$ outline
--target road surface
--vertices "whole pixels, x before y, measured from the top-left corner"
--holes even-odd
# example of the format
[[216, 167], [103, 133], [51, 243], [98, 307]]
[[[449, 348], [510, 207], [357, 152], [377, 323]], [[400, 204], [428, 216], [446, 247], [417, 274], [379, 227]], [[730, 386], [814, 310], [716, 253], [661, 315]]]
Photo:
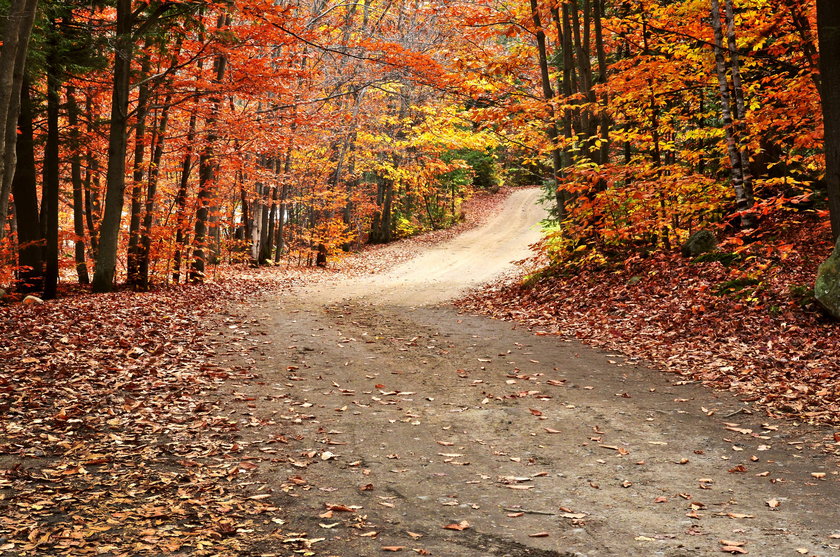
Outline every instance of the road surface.
[[[532, 191], [515, 193], [492, 221], [380, 276], [336, 282], [267, 301], [243, 311], [241, 318], [259, 324], [249, 339], [230, 339], [230, 354], [252, 348], [254, 356], [242, 364], [258, 374], [258, 380], [230, 386], [238, 397], [256, 401], [247, 406], [231, 400], [229, 410], [242, 413], [241, 445], [245, 455], [260, 466], [251, 481], [281, 509], [283, 524], [275, 545], [257, 548], [257, 554], [291, 555], [294, 543], [307, 545], [313, 554], [350, 557], [387, 554], [453, 556], [649, 556], [680, 557], [746, 553], [757, 556], [840, 555], [840, 495], [837, 459], [818, 450], [833, 432], [769, 419], [728, 393], [714, 392], [680, 378], [630, 363], [620, 354], [600, 352], [565, 338], [537, 335], [508, 323], [460, 313], [443, 302], [468, 288], [510, 270], [510, 261], [522, 258], [538, 233], [536, 226], [543, 214]], [[287, 443], [265, 445], [280, 435]]]

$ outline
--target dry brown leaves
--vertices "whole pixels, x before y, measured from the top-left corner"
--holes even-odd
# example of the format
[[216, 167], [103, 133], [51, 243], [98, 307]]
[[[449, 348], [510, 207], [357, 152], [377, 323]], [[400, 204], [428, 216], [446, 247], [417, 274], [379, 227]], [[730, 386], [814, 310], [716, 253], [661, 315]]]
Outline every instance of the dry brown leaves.
[[[530, 288], [518, 283], [501, 283], [459, 302], [459, 307], [529, 324], [533, 329], [580, 339], [595, 346], [616, 350], [663, 369], [687, 375], [717, 388], [735, 390], [773, 413], [816, 423], [840, 424], [840, 325], [821, 314], [813, 305], [801, 308], [791, 286], [812, 285], [817, 265], [830, 253], [831, 245], [816, 238], [824, 232], [806, 216], [787, 231], [776, 228], [776, 245], [793, 244], [797, 249], [783, 256], [761, 242], [744, 252], [746, 263], [727, 268], [719, 262], [693, 263], [674, 254], [629, 259], [623, 267], [604, 270], [585, 270], [577, 274], [543, 279]], [[719, 295], [714, 292], [718, 286], [747, 272], [756, 273], [760, 282], [733, 295]]]
[[69, 297], [42, 305], [0, 307], [0, 528], [0, 555], [154, 555], [188, 552], [195, 555], [237, 555], [260, 540], [256, 533], [279, 537], [277, 496], [256, 496], [247, 479], [255, 466], [241, 461], [235, 433], [242, 425], [237, 418], [220, 412], [216, 389], [227, 379], [246, 372], [222, 368], [212, 362], [215, 338], [209, 333], [225, 305], [253, 296], [255, 292], [285, 288], [289, 278], [257, 273], [248, 274], [202, 286], [186, 286], [144, 294], [125, 292], [106, 295]]

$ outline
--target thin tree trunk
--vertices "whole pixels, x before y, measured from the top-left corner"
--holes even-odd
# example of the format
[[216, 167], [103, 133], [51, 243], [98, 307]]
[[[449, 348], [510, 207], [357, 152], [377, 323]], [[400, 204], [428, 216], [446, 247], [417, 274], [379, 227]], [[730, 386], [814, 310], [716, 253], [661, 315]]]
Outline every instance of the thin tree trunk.
[[100, 227], [98, 252], [95, 271], [92, 284], [94, 292], [107, 292], [113, 289], [116, 270], [119, 228], [124, 201], [125, 179], [125, 158], [127, 147], [127, 127], [131, 61], [133, 53], [132, 18], [131, 0], [117, 0], [116, 7], [117, 33], [116, 31], [111, 121], [109, 136], [107, 187], [104, 212]]
[[0, 51], [0, 241], [5, 237], [10, 195], [15, 166], [18, 114], [20, 109], [21, 91], [30, 36], [37, 9], [38, 0], [14, 0], [9, 7], [0, 39], [1, 46]]
[[127, 283], [134, 288], [138, 288], [141, 282], [140, 271], [140, 231], [142, 214], [142, 186], [144, 171], [144, 163], [146, 148], [146, 121], [148, 113], [149, 88], [148, 83], [144, 81], [149, 72], [150, 66], [150, 57], [144, 54], [141, 66], [140, 78], [143, 83], [139, 88], [136, 112], [134, 156], [132, 176], [129, 234], [126, 265], [127, 273]]
[[[594, 18], [596, 51], [598, 62], [599, 73], [597, 83], [602, 86], [606, 86], [608, 70], [603, 38], [602, 23], [604, 11], [604, 0], [595, 0], [595, 11]], [[602, 108], [601, 106], [600, 124], [601, 128], [598, 164], [609, 164], [610, 134], [611, 120], [608, 112], [609, 102], [609, 95], [605, 88], [601, 95]]]
[[140, 257], [139, 273], [140, 277], [140, 285], [145, 291], [149, 286], [150, 255], [151, 251], [152, 230], [157, 189], [167, 130], [170, 106], [172, 102], [172, 96], [168, 93], [161, 108], [160, 120], [155, 134], [156, 138], [152, 158], [150, 164], [145, 206], [141, 232]]
[[43, 295], [45, 299], [56, 298], [59, 270], [59, 171], [59, 92], [60, 84], [57, 47], [57, 31], [55, 22], [50, 22], [51, 32], [47, 47], [46, 67], [47, 79], [47, 136], [44, 151], [43, 174], [43, 190], [42, 203], [46, 210], [46, 265]]
[[[193, 240], [194, 246], [192, 261], [189, 276], [189, 281], [199, 283], [204, 281], [206, 270], [206, 265], [209, 253], [207, 238], [208, 226], [210, 219], [210, 209], [213, 199], [218, 167], [214, 151], [215, 145], [218, 135], [216, 128], [216, 121], [221, 108], [222, 99], [218, 95], [211, 98], [211, 113], [207, 118], [205, 124], [208, 131], [204, 140], [204, 147], [199, 157], [199, 181], [198, 202]], [[225, 56], [219, 52], [215, 59], [214, 66], [215, 74], [214, 79], [215, 83], [220, 83], [224, 76], [227, 61]], [[230, 16], [220, 16], [217, 26], [221, 28], [227, 25]]]
[[733, 0], [725, 0], [725, 18], [727, 26], [727, 41], [730, 62], [729, 67], [732, 80], [732, 89], [735, 102], [733, 106], [735, 110], [733, 123], [736, 143], [738, 145], [745, 190], [749, 204], [753, 205], [753, 189], [747, 145], [746, 111], [735, 28]]
[[551, 144], [552, 180], [558, 220], [562, 220], [566, 217], [565, 195], [559, 186], [559, 181], [563, 168], [560, 150], [557, 145], [558, 133], [554, 108], [551, 104], [554, 94], [551, 84], [548, 66], [548, 57], [545, 33], [542, 24], [537, 0], [530, 0], [531, 17], [534, 25], [538, 52], [538, 57], [543, 97], [549, 104], [549, 120], [546, 124], [545, 130]]
[[731, 177], [736, 199], [736, 205], [741, 214], [741, 225], [746, 228], [751, 228], [754, 223], [749, 212], [751, 204], [744, 185], [744, 176], [739, 148], [736, 142], [732, 117], [731, 101], [723, 48], [723, 33], [721, 24], [719, 0], [711, 0], [711, 17], [714, 34], [714, 46], [715, 62], [718, 79], [722, 115], [726, 136], [727, 149], [729, 156], [731, 168]]
[[[87, 169], [84, 183], [85, 205], [85, 212], [88, 235], [90, 239], [91, 255], [95, 258], [98, 252], [97, 231], [97, 226], [99, 218], [94, 219], [94, 214], [99, 212], [99, 203], [98, 192], [100, 183], [99, 172], [99, 159], [94, 153], [90, 145], [88, 145], [86, 153]], [[86, 100], [86, 114], [89, 127], [93, 121], [93, 115], [92, 100], [88, 93]]]
[[84, 187], [81, 170], [81, 135], [78, 126], [78, 114], [79, 110], [75, 95], [75, 88], [69, 84], [66, 88], [68, 121], [70, 126], [71, 148], [71, 180], [73, 188], [73, 215], [75, 239], [75, 258], [76, 268], [79, 284], [86, 285], [90, 283], [85, 252], [85, 229], [84, 216], [85, 210], [83, 196]]
[[186, 210], [186, 203], [190, 173], [192, 168], [192, 149], [196, 135], [197, 115], [195, 110], [191, 113], [186, 140], [187, 153], [185, 153], [181, 168], [180, 181], [175, 200], [176, 214], [176, 244], [173, 259], [173, 268], [172, 281], [177, 284], [180, 279], [183, 255], [187, 243], [186, 236], [187, 225]]

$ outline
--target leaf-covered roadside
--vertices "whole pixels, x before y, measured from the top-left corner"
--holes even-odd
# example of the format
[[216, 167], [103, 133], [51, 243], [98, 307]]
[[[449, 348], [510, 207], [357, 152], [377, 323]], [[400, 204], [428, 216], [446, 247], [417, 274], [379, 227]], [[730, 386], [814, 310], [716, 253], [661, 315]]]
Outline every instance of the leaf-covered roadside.
[[146, 294], [125, 292], [99, 296], [76, 296], [41, 305], [0, 307], [0, 485], [0, 555], [159, 555], [163, 554], [236, 555], [265, 536], [285, 538], [277, 508], [246, 478], [256, 466], [244, 459], [233, 435], [241, 425], [236, 418], [221, 412], [215, 392], [226, 379], [247, 377], [246, 371], [220, 367], [212, 361], [220, 337], [210, 334], [226, 304], [241, 301], [257, 292], [279, 291], [297, 280], [288, 273], [271, 277], [264, 273], [220, 279], [216, 284], [183, 287]]
[[837, 323], [823, 316], [807, 296], [818, 264], [830, 253], [831, 245], [814, 239], [819, 228], [813, 217], [805, 216], [786, 229], [769, 226], [775, 235], [748, 246], [723, 245], [737, 256], [734, 261], [693, 262], [674, 254], [656, 254], [646, 258], [634, 256], [619, 265], [542, 276], [523, 282], [498, 284], [458, 302], [460, 308], [524, 323], [535, 330], [569, 336], [609, 350], [617, 350], [662, 369], [683, 374], [713, 387], [733, 390], [765, 408], [769, 414], [787, 416], [813, 423], [840, 424], [840, 337]]

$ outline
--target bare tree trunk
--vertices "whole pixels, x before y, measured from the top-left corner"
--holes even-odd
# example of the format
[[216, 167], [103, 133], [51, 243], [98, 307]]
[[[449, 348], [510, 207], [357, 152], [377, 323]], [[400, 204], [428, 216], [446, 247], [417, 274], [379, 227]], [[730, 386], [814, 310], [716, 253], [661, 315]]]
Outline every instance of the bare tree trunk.
[[172, 97], [169, 93], [165, 99], [163, 105], [160, 109], [160, 118], [155, 135], [154, 148], [149, 167], [149, 172], [143, 220], [141, 229], [140, 262], [139, 267], [140, 285], [144, 290], [149, 288], [149, 278], [152, 232], [156, 195], [167, 130], [170, 106], [172, 102]]
[[549, 104], [549, 119], [545, 127], [545, 131], [551, 143], [552, 179], [558, 220], [562, 220], [566, 217], [565, 195], [559, 186], [559, 181], [563, 168], [560, 150], [557, 145], [558, 133], [554, 108], [550, 104], [554, 96], [549, 73], [546, 38], [542, 23], [537, 0], [530, 0], [531, 17], [534, 24], [543, 97]]
[[33, 128], [33, 118], [28, 83], [25, 79], [22, 87], [18, 125], [21, 133], [16, 142], [17, 160], [12, 186], [12, 190], [15, 200], [14, 204], [18, 226], [18, 244], [19, 264], [26, 269], [21, 271], [21, 289], [27, 292], [35, 292], [40, 291], [43, 283], [43, 258], [41, 225], [37, 194], [37, 178], [34, 151]]
[[73, 190], [73, 215], [75, 239], [75, 262], [79, 284], [86, 285], [90, 283], [85, 252], [85, 231], [84, 214], [85, 210], [83, 196], [84, 186], [81, 171], [81, 136], [78, 126], [78, 113], [79, 109], [75, 95], [75, 87], [69, 84], [66, 88], [68, 121], [70, 126], [71, 167], [71, 179]]
[[183, 253], [186, 248], [187, 241], [186, 236], [187, 228], [186, 206], [189, 178], [193, 165], [192, 161], [193, 155], [191, 150], [196, 136], [197, 115], [195, 110], [191, 113], [186, 140], [187, 151], [182, 162], [179, 186], [175, 197], [176, 217], [176, 244], [173, 259], [173, 270], [172, 281], [177, 284], [180, 278], [183, 257]]
[[739, 147], [739, 153], [744, 182], [744, 187], [749, 203], [753, 205], [753, 188], [750, 170], [749, 153], [747, 147], [746, 108], [740, 68], [740, 63], [736, 39], [733, 0], [725, 0], [725, 18], [727, 26], [727, 43], [730, 61], [729, 67], [732, 80], [732, 88], [734, 99], [734, 131], [736, 143]]
[[20, 107], [21, 89], [24, 78], [25, 63], [32, 29], [36, 13], [38, 0], [16, 0], [11, 2], [0, 37], [1, 46], [0, 51], [0, 239], [4, 239], [9, 203], [9, 194], [11, 190], [15, 165], [18, 115]]
[[46, 207], [46, 265], [43, 295], [45, 299], [56, 298], [59, 270], [59, 180], [59, 93], [60, 83], [57, 46], [57, 31], [54, 20], [49, 24], [52, 28], [47, 46], [46, 66], [47, 98], [47, 135], [44, 151], [42, 208]]
[[[213, 96], [211, 100], [211, 112], [205, 123], [207, 130], [204, 148], [199, 157], [199, 180], [198, 203], [193, 239], [194, 247], [192, 261], [189, 276], [189, 281], [199, 283], [204, 281], [209, 252], [207, 239], [208, 225], [210, 221], [210, 209], [214, 195], [215, 183], [218, 171], [218, 164], [214, 151], [214, 145], [218, 137], [216, 128], [216, 121], [221, 108], [222, 99], [218, 96]], [[215, 74], [214, 79], [216, 83], [220, 83], [224, 76], [227, 61], [224, 55], [220, 53], [215, 58], [214, 66]], [[220, 16], [218, 24], [219, 29], [226, 26], [229, 21], [229, 16]]]
[[148, 113], [149, 88], [148, 83], [144, 81], [149, 72], [150, 64], [150, 57], [144, 54], [141, 66], [140, 77], [142, 83], [139, 88], [137, 104], [135, 112], [136, 116], [134, 155], [132, 174], [129, 235], [126, 266], [127, 272], [127, 283], [134, 288], [139, 287], [141, 280], [139, 268], [140, 264], [140, 232], [142, 212], [142, 186], [144, 171], [144, 161], [146, 149], [146, 121]]
[[99, 236], [99, 247], [93, 281], [93, 292], [107, 292], [113, 290], [116, 269], [119, 229], [124, 201], [128, 111], [131, 61], [133, 53], [132, 18], [131, 0], [117, 0], [116, 5], [117, 30], [116, 34], [111, 119], [109, 141], [106, 201]]
[[741, 214], [741, 225], [746, 228], [750, 228], [755, 225], [753, 219], [749, 212], [752, 205], [744, 184], [744, 171], [740, 151], [736, 142], [732, 117], [732, 107], [723, 48], [723, 33], [721, 23], [719, 0], [711, 0], [711, 17], [715, 40], [714, 44], [715, 62], [718, 79], [722, 116], [725, 128], [727, 148], [731, 167], [731, 177], [735, 194], [737, 207]]
[[[99, 204], [99, 200], [98, 191], [100, 183], [99, 170], [99, 160], [89, 144], [86, 151], [87, 169], [84, 183], [85, 205], [85, 211], [86, 223], [90, 240], [91, 254], [95, 258], [98, 251], [97, 231]], [[86, 100], [86, 113], [89, 127], [94, 120], [93, 115], [92, 101], [89, 93]], [[97, 213], [97, 218], [93, 218], [95, 213]]]

